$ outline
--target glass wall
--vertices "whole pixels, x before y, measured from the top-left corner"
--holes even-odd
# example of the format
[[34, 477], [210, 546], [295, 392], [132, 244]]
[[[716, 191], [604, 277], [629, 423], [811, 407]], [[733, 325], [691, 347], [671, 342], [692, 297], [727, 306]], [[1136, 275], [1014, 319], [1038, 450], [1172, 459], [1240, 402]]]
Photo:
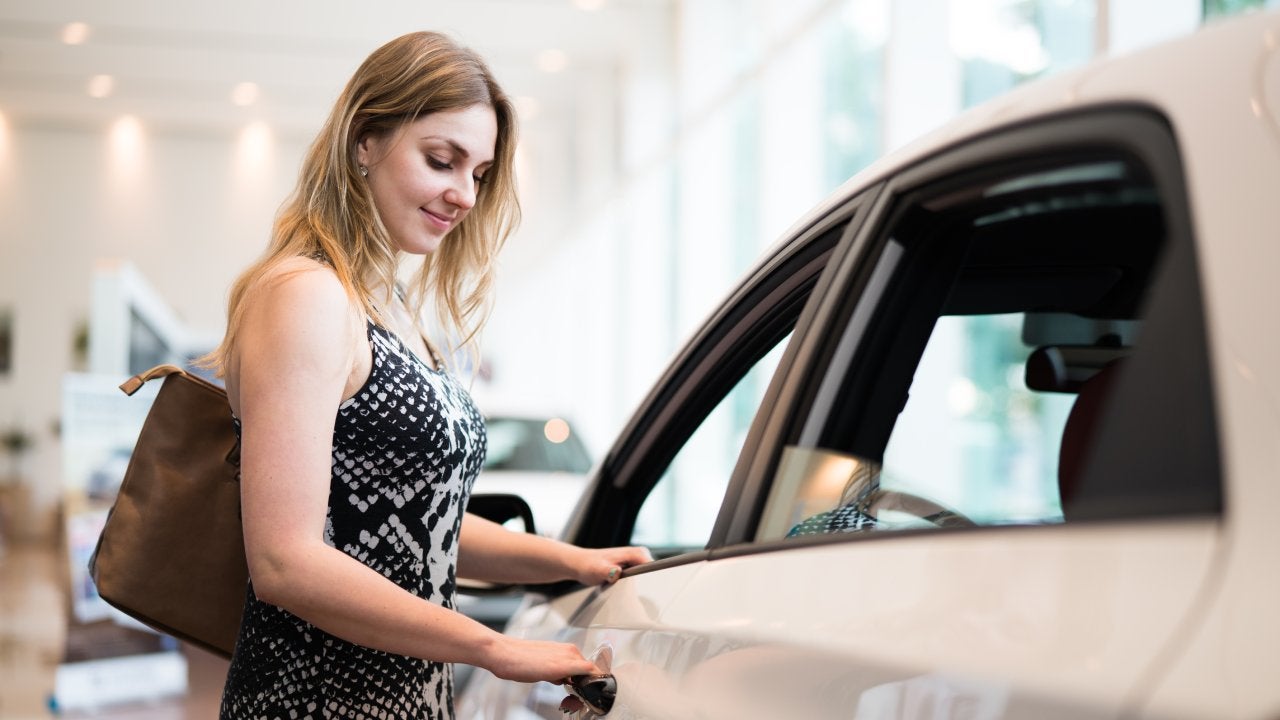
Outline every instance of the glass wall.
[[[670, 309], [672, 352], [700, 323], [758, 256], [806, 211], [871, 162], [969, 108], [1025, 83], [1191, 30], [1201, 21], [1258, 7], [1280, 5], [1280, 0], [826, 0], [688, 0], [677, 5], [677, 124], [670, 161], [676, 169], [670, 209], [674, 238], [665, 264], [671, 273], [658, 306]], [[938, 370], [941, 383], [970, 389], [974, 407], [1014, 403], [1025, 405], [1018, 427], [1006, 426], [1007, 413], [968, 413], [969, 433], [995, 439], [983, 452], [967, 455], [976, 477], [984, 463], [1017, 461], [1036, 467], [1055, 458], [1025, 456], [1026, 437], [1060, 421], [1070, 403], [1027, 403], [1020, 394], [986, 397], [984, 387], [965, 384], [976, 371], [1002, 381], [1008, 369], [993, 362], [1011, 336], [1009, 328], [996, 321], [959, 323], [942, 340], [952, 345], [937, 351], [955, 364]], [[679, 457], [646, 511], [645, 542], [690, 544], [704, 537], [708, 523], [688, 520], [714, 512], [721, 484], [708, 493], [709, 478], [728, 478], [756, 404], [728, 401]], [[759, 398], [769, 377], [755, 372], [733, 396]], [[1056, 506], [1057, 498], [1018, 496], [1010, 499], [1043, 514]], [[975, 484], [975, 496], [1005, 491]], [[991, 498], [957, 499], [963, 505], [989, 502]]]
[[1258, 9], [1280, 7], [1280, 0], [1204, 0], [1203, 11], [1206, 19], [1230, 15]]
[[1095, 56], [1096, 6], [1095, 0], [1007, 0], [1003, 2], [988, 0], [951, 0], [950, 13], [953, 20], [950, 30], [951, 48], [962, 65], [962, 104], [967, 107], [995, 97], [1024, 82], [1084, 64]]

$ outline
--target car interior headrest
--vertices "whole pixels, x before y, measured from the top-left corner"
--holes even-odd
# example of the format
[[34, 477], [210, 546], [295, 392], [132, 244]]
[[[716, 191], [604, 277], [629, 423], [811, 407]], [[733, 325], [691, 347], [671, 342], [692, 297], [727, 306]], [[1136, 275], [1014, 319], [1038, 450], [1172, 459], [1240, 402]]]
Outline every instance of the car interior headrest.
[[1103, 410], [1109, 399], [1114, 382], [1124, 364], [1123, 359], [1105, 364], [1082, 384], [1064, 426], [1059, 455], [1058, 477], [1060, 498], [1065, 516], [1076, 495], [1089, 453], [1094, 443]]
[[1028, 388], [1037, 391], [1050, 392], [1077, 393], [1083, 385], [1101, 369], [1116, 360], [1126, 357], [1132, 348], [1107, 345], [1057, 345], [1039, 347], [1030, 354], [1025, 366], [1025, 381]]

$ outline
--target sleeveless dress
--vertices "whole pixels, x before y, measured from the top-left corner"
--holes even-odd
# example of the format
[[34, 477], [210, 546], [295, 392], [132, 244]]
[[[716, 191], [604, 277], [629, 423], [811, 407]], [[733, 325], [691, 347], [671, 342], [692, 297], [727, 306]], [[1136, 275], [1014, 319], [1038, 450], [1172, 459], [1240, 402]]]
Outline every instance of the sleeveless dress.
[[[414, 594], [446, 608], [454, 608], [457, 549], [463, 511], [486, 451], [485, 422], [457, 378], [426, 366], [392, 333], [369, 321], [368, 336], [373, 353], [368, 381], [337, 410], [332, 455], [332, 475], [323, 541], [366, 564]], [[249, 582], [242, 622], [223, 694], [221, 720], [334, 718], [373, 719], [452, 719], [452, 665], [383, 652], [347, 642], [321, 630], [282, 609], [258, 600]]]

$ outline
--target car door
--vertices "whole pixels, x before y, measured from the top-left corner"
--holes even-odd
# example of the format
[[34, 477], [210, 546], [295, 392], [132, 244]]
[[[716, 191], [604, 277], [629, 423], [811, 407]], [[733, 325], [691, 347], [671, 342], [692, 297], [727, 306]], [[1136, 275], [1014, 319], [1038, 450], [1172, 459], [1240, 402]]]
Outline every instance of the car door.
[[1194, 250], [1173, 132], [1158, 114], [1142, 108], [1109, 108], [1052, 119], [990, 135], [907, 170], [889, 181], [875, 212], [833, 268], [836, 278], [818, 306], [809, 332], [799, 340], [772, 412], [759, 418], [761, 438], [731, 490], [707, 559], [655, 621], [673, 635], [711, 634], [717, 642], [669, 679], [701, 717], [782, 717], [786, 707], [805, 717], [1116, 717], [1134, 709], [1214, 587], [1221, 552], [1221, 472]]
[[[797, 225], [793, 234], [765, 253], [764, 258], [678, 354], [598, 468], [566, 532], [571, 541], [588, 547], [640, 543], [652, 549], [658, 561], [629, 572], [625, 579], [626, 593], [607, 592], [611, 608], [661, 607], [671, 601], [707, 554], [709, 541], [726, 488], [743, 447], [755, 441], [744, 436], [759, 407], [771, 403], [766, 394], [777, 366], [787, 364], [787, 344], [837, 245], [852, 234], [857, 219], [875, 196], [871, 190], [830, 202]], [[597, 590], [561, 585], [530, 595], [506, 629], [514, 635], [584, 641], [586, 616], [605, 595]], [[530, 686], [498, 682], [489, 674], [477, 670], [459, 701], [459, 717], [563, 717], [557, 708], [565, 692], [546, 684]], [[587, 655], [608, 656], [609, 642], [583, 646]]]

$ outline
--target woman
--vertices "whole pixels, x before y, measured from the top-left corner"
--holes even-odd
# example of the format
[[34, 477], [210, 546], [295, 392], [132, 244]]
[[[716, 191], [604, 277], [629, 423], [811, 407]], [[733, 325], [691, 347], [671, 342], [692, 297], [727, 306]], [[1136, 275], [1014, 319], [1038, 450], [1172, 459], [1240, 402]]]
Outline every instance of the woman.
[[[597, 670], [573, 645], [508, 638], [452, 610], [456, 574], [495, 582], [544, 582], [569, 578], [587, 584], [612, 583], [625, 567], [651, 559], [643, 548], [585, 549], [503, 528], [462, 511], [486, 450], [484, 422], [466, 392], [416, 327], [422, 306], [431, 301], [451, 334], [471, 344], [482, 322], [496, 253], [519, 217], [512, 168], [516, 124], [512, 105], [479, 57], [436, 33], [414, 33], [394, 40], [371, 54], [351, 79], [305, 159], [297, 187], [277, 219], [268, 253], [240, 277], [230, 293], [228, 333], [209, 361], [223, 374], [241, 438], [243, 524], [250, 580], [242, 625], [224, 691], [222, 718], [297, 717], [451, 718], [452, 662], [471, 663], [512, 681], [552, 681]], [[409, 255], [422, 258], [409, 294], [396, 291], [397, 270]]]

